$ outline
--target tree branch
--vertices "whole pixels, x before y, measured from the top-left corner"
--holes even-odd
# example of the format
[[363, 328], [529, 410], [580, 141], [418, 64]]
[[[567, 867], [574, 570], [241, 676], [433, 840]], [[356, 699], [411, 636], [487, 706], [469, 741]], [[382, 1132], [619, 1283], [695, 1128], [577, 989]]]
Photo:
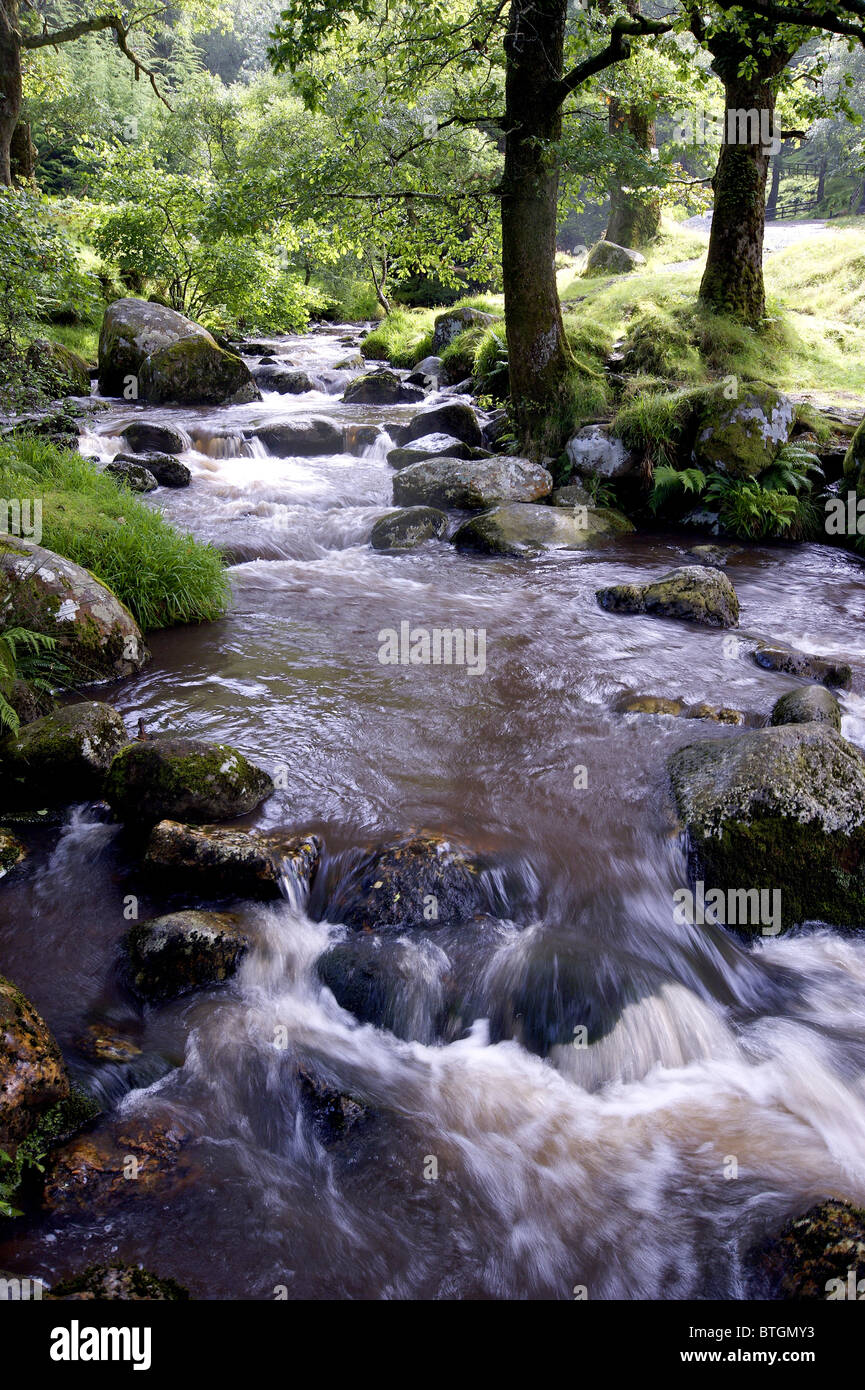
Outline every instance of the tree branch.
[[87, 19], [54, 31], [45, 30], [37, 35], [24, 35], [20, 37], [21, 48], [29, 50], [71, 42], [90, 33], [110, 30], [114, 33], [119, 49], [133, 65], [137, 78], [142, 72], [147, 76], [157, 97], [170, 111], [172, 107], [157, 85], [157, 74], [140, 59], [129, 46], [129, 30], [118, 15], [103, 15]]
[[631, 55], [630, 35], [662, 35], [671, 31], [674, 25], [670, 22], [649, 20], [641, 15], [630, 19], [618, 18], [613, 25], [607, 47], [575, 67], [553, 86], [552, 97], [556, 107], [560, 106], [569, 95], [592, 76], [619, 62], [627, 60]]

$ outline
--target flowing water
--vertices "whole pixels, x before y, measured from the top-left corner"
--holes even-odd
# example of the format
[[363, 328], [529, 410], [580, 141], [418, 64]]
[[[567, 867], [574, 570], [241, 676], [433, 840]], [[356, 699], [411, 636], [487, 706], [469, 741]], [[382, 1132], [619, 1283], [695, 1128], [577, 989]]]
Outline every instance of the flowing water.
[[[747, 946], [719, 927], [676, 924], [672, 893], [687, 880], [663, 774], [667, 755], [695, 737], [737, 738], [736, 730], [707, 722], [612, 713], [615, 697], [630, 691], [725, 703], [763, 717], [794, 680], [758, 669], [749, 656], [757, 637], [854, 659], [854, 691], [842, 697], [845, 735], [865, 746], [862, 623], [865, 572], [856, 557], [824, 546], [745, 548], [729, 565], [743, 608], [738, 635], [601, 611], [593, 594], [603, 583], [642, 579], [683, 561], [683, 536], [627, 537], [608, 549], [521, 561], [475, 557], [435, 541], [403, 556], [372, 551], [368, 533], [392, 500], [387, 437], [339, 457], [278, 458], [246, 436], [257, 424], [311, 414], [391, 428], [415, 410], [345, 407], [326, 371], [345, 354], [344, 329], [283, 341], [279, 350], [323, 376], [324, 391], [202, 411], [110, 405], [81, 447], [104, 458], [118, 451], [121, 425], [141, 415], [183, 426], [193, 486], [155, 494], [169, 518], [232, 555], [233, 609], [221, 623], [155, 634], [151, 665], [106, 695], [134, 725], [232, 742], [278, 776], [279, 789], [247, 824], [319, 832], [327, 847], [319, 881], [337, 882], [356, 845], [423, 827], [510, 859], [520, 887], [508, 914], [463, 928], [409, 932], [391, 948], [396, 963], [383, 1026], [358, 1022], [321, 983], [316, 962], [345, 933], [290, 883], [277, 905], [242, 907], [255, 946], [230, 985], [142, 1011], [125, 995], [116, 972], [125, 894], [139, 894], [141, 917], [161, 911], [120, 832], [93, 808], [75, 808], [61, 831], [44, 830], [28, 870], [3, 888], [0, 967], [36, 1002], [62, 1043], [75, 1075], [124, 1118], [173, 1122], [186, 1133], [197, 1176], [169, 1194], [31, 1219], [0, 1247], [0, 1265], [53, 1278], [97, 1260], [125, 1258], [179, 1279], [201, 1298], [558, 1298], [617, 1298], [752, 1297], [761, 1291], [746, 1254], [786, 1218], [831, 1192], [865, 1202], [865, 941], [821, 927]], [[380, 632], [401, 624], [486, 630], [486, 668], [380, 664]], [[366, 1117], [338, 1143], [325, 1146], [300, 1100], [296, 1063], [368, 1106]], [[134, 1064], [87, 1062], [73, 1045], [93, 1018], [109, 1018], [143, 1049]], [[463, 1001], [461, 1018], [443, 1034], [435, 1020], [455, 981]]]

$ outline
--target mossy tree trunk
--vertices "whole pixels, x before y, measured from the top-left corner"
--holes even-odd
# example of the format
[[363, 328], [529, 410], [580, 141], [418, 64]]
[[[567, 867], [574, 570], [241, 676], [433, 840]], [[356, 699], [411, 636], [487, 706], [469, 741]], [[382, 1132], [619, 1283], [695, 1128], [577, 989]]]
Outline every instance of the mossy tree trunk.
[[561, 92], [567, 0], [512, 0], [505, 46], [507, 61], [505, 130], [505, 165], [501, 199], [503, 272], [511, 397], [524, 449], [537, 455], [560, 448], [558, 420], [573, 363], [565, 335], [555, 273], [561, 126]]
[[762, 262], [766, 209], [766, 186], [775, 122], [775, 81], [793, 55], [788, 41], [769, 46], [757, 37], [745, 42], [726, 33], [710, 39], [714, 70], [725, 85], [725, 130], [714, 181], [714, 210], [707, 261], [700, 289], [700, 299], [715, 311], [730, 314], [753, 326], [765, 316], [765, 293]]
[[[623, 187], [618, 177], [610, 191], [610, 211], [605, 236], [607, 241], [629, 248], [638, 248], [648, 244], [659, 232], [661, 217], [661, 200], [657, 189], [632, 189]], [[609, 127], [612, 134], [628, 134], [648, 159], [654, 142], [654, 123], [648, 111], [636, 106], [624, 106], [614, 98], [610, 104]]]
[[11, 150], [14, 133], [20, 117], [22, 98], [21, 48], [18, 29], [19, 20], [17, 0], [0, 0], [0, 184], [10, 187], [12, 183], [12, 171]]

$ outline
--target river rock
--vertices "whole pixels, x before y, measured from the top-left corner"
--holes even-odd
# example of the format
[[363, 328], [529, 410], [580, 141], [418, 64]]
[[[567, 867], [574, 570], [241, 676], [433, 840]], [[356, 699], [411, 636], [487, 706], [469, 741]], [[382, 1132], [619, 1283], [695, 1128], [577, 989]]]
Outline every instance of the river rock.
[[485, 447], [495, 452], [499, 451], [499, 447], [504, 439], [513, 432], [513, 425], [505, 408], [499, 408], [490, 414], [482, 428], [483, 442]]
[[113, 593], [84, 568], [50, 551], [25, 540], [0, 536], [0, 621], [5, 626], [20, 626], [46, 634], [56, 639], [58, 651], [77, 685], [128, 676], [138, 672], [150, 657], [140, 630], [131, 614]]
[[158, 486], [157, 480], [151, 471], [142, 462], [123, 455], [116, 457], [105, 465], [104, 472], [114, 477], [134, 492], [145, 493], [155, 490]]
[[600, 606], [610, 611], [687, 619], [715, 627], [731, 628], [738, 625], [739, 605], [734, 587], [725, 574], [713, 568], [702, 566], [691, 566], [677, 569], [648, 584], [623, 584], [595, 591]]
[[438, 315], [434, 322], [432, 349], [433, 355], [439, 355], [462, 333], [472, 327], [487, 327], [496, 321], [496, 316], [473, 308], [454, 308]]
[[532, 502], [549, 494], [552, 489], [552, 478], [546, 469], [525, 459], [507, 456], [478, 460], [463, 460], [448, 458], [434, 458], [411, 465], [397, 473], [393, 480], [393, 497], [395, 503], [406, 506], [417, 504], [450, 508], [478, 509], [509, 501]]
[[449, 402], [416, 414], [406, 428], [396, 432], [399, 436], [399, 444], [404, 447], [430, 435], [443, 434], [451, 436], [474, 448], [483, 448], [483, 434], [477, 415], [471, 406], [463, 402]]
[[392, 405], [417, 402], [423, 399], [424, 393], [421, 388], [406, 384], [395, 372], [388, 369], [382, 369], [356, 378], [348, 384], [341, 399], [348, 404]]
[[[815, 1205], [802, 1215], [791, 1220], [774, 1240], [766, 1243], [755, 1261], [767, 1278], [773, 1295], [796, 1301], [862, 1299], [857, 1283], [865, 1276], [865, 1211], [844, 1200], [832, 1198]], [[850, 1291], [850, 1274], [852, 1270], [854, 1290]]]
[[[187, 487], [191, 480], [191, 471], [189, 467], [174, 456], [166, 453], [149, 452], [135, 456], [120, 454], [114, 457], [113, 464], [123, 467], [139, 467], [150, 473], [158, 485], [179, 488]], [[108, 464], [105, 471], [113, 471], [113, 465]]]
[[795, 724], [813, 722], [829, 724], [840, 732], [842, 722], [840, 709], [837, 699], [823, 685], [815, 685], [789, 692], [778, 700], [773, 708], [770, 721], [771, 725]]
[[94, 1264], [77, 1274], [65, 1277], [51, 1288], [50, 1299], [73, 1301], [181, 1301], [190, 1299], [189, 1291], [173, 1279], [158, 1276], [138, 1266], [122, 1264], [102, 1265]]
[[189, 445], [189, 440], [181, 431], [169, 425], [150, 422], [142, 420], [133, 422], [122, 429], [121, 436], [134, 454], [156, 452], [172, 455], [181, 454]]
[[63, 707], [24, 726], [0, 745], [1, 799], [6, 806], [16, 808], [61, 805], [100, 797], [108, 769], [115, 754], [129, 741], [122, 718], [111, 706], [98, 702], [84, 702]]
[[105, 788], [105, 798], [122, 821], [140, 825], [152, 825], [165, 819], [205, 823], [236, 818], [253, 810], [273, 792], [273, 783], [268, 774], [252, 764], [234, 748], [226, 744], [211, 744], [191, 738], [163, 735], [156, 735], [130, 744], [119, 752], [111, 763]]
[[764, 669], [782, 672], [844, 689], [850, 689], [852, 682], [852, 668], [845, 662], [804, 653], [791, 648], [762, 644], [756, 648], [752, 654], [754, 661]]
[[741, 547], [735, 546], [725, 546], [713, 544], [702, 544], [691, 547], [688, 553], [698, 564], [715, 568], [725, 568], [730, 559], [741, 553]]
[[315, 1074], [307, 1064], [297, 1063], [296, 1072], [302, 1104], [310, 1118], [318, 1138], [326, 1147], [334, 1144], [356, 1129], [361, 1122], [369, 1117], [369, 1110], [365, 1103], [354, 1096], [341, 1092]]
[[710, 393], [699, 414], [694, 451], [694, 462], [706, 472], [718, 471], [739, 478], [756, 476], [771, 464], [780, 450], [790, 439], [796, 419], [796, 408], [790, 398], [764, 383], [755, 382], [740, 386], [737, 397], [728, 400], [722, 387], [717, 387]]
[[3, 877], [25, 859], [27, 852], [25, 847], [12, 833], [0, 828], [0, 878]]
[[444, 457], [463, 459], [471, 459], [491, 457], [491, 452], [466, 444], [452, 435], [440, 434], [432, 434], [418, 439], [408, 446], [391, 450], [387, 456], [388, 463], [397, 470], [429, 458]]
[[138, 997], [152, 1003], [175, 998], [199, 988], [223, 983], [233, 975], [250, 944], [238, 914], [186, 909], [134, 925], [124, 940], [129, 986]]
[[89, 364], [76, 351], [56, 342], [39, 337], [30, 344], [26, 353], [26, 362], [29, 368], [50, 378], [50, 391], [58, 396], [90, 396], [91, 385]]
[[173, 1116], [148, 1105], [145, 1111], [103, 1121], [93, 1131], [80, 1135], [52, 1152], [47, 1159], [43, 1195], [43, 1206], [54, 1215], [93, 1219], [96, 1212], [146, 1198], [164, 1202], [189, 1185], [201, 1180], [202, 1172], [186, 1152], [190, 1137]]
[[356, 930], [426, 928], [460, 925], [480, 913], [508, 916], [512, 910], [508, 902], [501, 872], [487, 873], [493, 862], [437, 833], [421, 832], [360, 852], [333, 891], [326, 895], [324, 918]]
[[634, 527], [623, 515], [610, 509], [578, 508], [567, 509], [517, 502], [495, 507], [463, 523], [453, 535], [453, 542], [458, 548], [516, 557], [529, 557], [545, 550], [556, 549], [580, 549], [593, 547], [633, 531]]
[[843, 473], [848, 485], [855, 487], [858, 497], [865, 497], [865, 418], [856, 429], [843, 461]]
[[556, 488], [551, 495], [550, 501], [553, 506], [570, 508], [579, 507], [594, 508], [593, 498], [582, 483], [571, 483], [564, 486]]
[[251, 432], [250, 437], [259, 438], [272, 455], [282, 458], [341, 454], [343, 450], [343, 430], [327, 417], [295, 418], [291, 421], [261, 426]]
[[320, 389], [306, 371], [275, 363], [271, 365], [261, 365], [254, 371], [255, 380], [261, 389], [282, 394], [301, 394]]
[[634, 471], [639, 459], [628, 450], [620, 440], [611, 434], [608, 426], [593, 424], [584, 427], [571, 437], [566, 446], [566, 454], [576, 474], [582, 477], [597, 477], [609, 482], [628, 475]]
[[182, 404], [223, 404], [249, 402], [260, 397], [248, 367], [241, 359], [219, 347], [212, 335], [200, 325], [167, 307], [132, 298], [124, 298], [111, 303], [105, 314], [99, 339], [99, 388], [103, 395], [122, 395], [131, 378], [137, 380], [139, 397], [156, 403], [170, 401]]
[[278, 898], [281, 894], [281, 879], [286, 876], [308, 893], [323, 847], [317, 835], [299, 836], [283, 832], [258, 835], [206, 826], [197, 827], [166, 819], [158, 823], [151, 832], [144, 862], [149, 870], [209, 893], [226, 892], [256, 898]]
[[633, 272], [646, 264], [645, 257], [640, 253], [612, 242], [601, 240], [592, 247], [589, 253], [583, 275], [589, 277], [599, 275], [625, 274]]
[[44, 1109], [69, 1096], [70, 1086], [58, 1044], [42, 1018], [31, 1003], [10, 981], [0, 975], [0, 1149], [9, 1150], [29, 1134]]
[[403, 551], [413, 549], [427, 540], [444, 538], [448, 527], [447, 513], [432, 507], [414, 506], [388, 513], [377, 521], [372, 530], [370, 541], [373, 548], [380, 551]]
[[442, 357], [435, 355], [429, 355], [416, 364], [407, 378], [407, 383], [429, 389], [436, 385], [442, 374], [443, 366]]
[[730, 741], [705, 740], [679, 749], [667, 763], [677, 808], [688, 835], [689, 870], [709, 888], [780, 889], [784, 927], [815, 918], [842, 927], [865, 927], [865, 757], [830, 726], [812, 722], [745, 731]]
[[386, 433], [380, 425], [360, 424], [347, 424], [344, 431], [344, 442], [343, 446], [346, 452], [353, 455], [362, 455], [368, 447], [373, 446]]

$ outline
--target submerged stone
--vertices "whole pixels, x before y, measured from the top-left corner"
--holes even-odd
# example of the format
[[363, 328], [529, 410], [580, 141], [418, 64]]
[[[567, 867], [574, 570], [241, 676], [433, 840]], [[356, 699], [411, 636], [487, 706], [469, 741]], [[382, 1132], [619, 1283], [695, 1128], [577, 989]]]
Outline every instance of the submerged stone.
[[846, 662], [805, 653], [789, 648], [764, 644], [757, 647], [752, 654], [755, 662], [764, 669], [777, 671], [814, 680], [826, 685], [849, 690], [852, 684], [852, 669]]
[[187, 909], [134, 925], [123, 942], [128, 964], [129, 985], [138, 997], [151, 1002], [158, 1002], [175, 998], [199, 988], [223, 983], [233, 975], [249, 946], [249, 939], [237, 914]]
[[690, 566], [675, 570], [650, 583], [618, 585], [596, 591], [598, 602], [608, 611], [687, 619], [711, 626], [729, 628], [738, 626], [739, 604], [735, 589], [727, 576], [715, 569], [704, 566]]
[[463, 523], [453, 535], [453, 543], [459, 548], [520, 558], [533, 556], [545, 550], [562, 549], [573, 550], [596, 547], [633, 531], [634, 527], [625, 517], [612, 509], [573, 507], [556, 507], [517, 502], [497, 506]]

